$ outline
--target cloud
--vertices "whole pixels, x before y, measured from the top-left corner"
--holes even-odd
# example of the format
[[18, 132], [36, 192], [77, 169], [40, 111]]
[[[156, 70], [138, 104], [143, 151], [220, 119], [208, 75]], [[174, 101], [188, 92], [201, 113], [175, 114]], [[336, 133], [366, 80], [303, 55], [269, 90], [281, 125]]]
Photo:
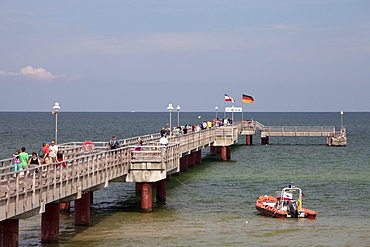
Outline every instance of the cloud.
[[24, 68], [23, 68], [20, 70], [20, 74], [26, 76], [38, 79], [45, 80], [52, 80], [56, 77], [42, 68], [33, 68], [32, 66], [28, 66]]
[[0, 75], [6, 76], [6, 75], [10, 76], [14, 76], [18, 75], [18, 73], [12, 72], [0, 71]]
[[33, 78], [38, 80], [49, 81], [53, 80], [57, 78], [64, 78], [68, 80], [76, 80], [80, 78], [79, 74], [72, 77], [69, 77], [65, 75], [55, 75], [50, 72], [49, 72], [42, 68], [35, 68], [31, 66], [26, 66], [19, 71], [19, 73], [13, 72], [0, 71], [0, 75], [5, 76], [24, 76], [29, 78]]

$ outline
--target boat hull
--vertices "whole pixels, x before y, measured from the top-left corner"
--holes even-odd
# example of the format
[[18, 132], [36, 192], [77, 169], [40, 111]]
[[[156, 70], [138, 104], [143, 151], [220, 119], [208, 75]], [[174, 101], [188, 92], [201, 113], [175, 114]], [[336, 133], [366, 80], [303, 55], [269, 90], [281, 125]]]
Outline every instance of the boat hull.
[[[257, 211], [270, 216], [272, 217], [281, 218], [286, 218], [290, 217], [287, 212], [287, 211], [281, 209], [277, 209], [277, 208], [273, 206], [278, 200], [275, 197], [271, 196], [260, 196], [258, 200], [256, 202], [256, 207]], [[304, 211], [304, 217], [307, 218], [316, 218], [316, 212], [312, 210], [304, 208], [300, 209]]]

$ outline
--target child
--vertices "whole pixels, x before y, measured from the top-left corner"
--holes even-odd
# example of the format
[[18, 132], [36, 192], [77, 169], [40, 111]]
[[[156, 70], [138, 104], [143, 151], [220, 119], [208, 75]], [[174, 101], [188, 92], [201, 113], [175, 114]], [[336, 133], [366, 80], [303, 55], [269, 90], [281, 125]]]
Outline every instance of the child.
[[21, 169], [20, 162], [21, 164], [19, 157], [20, 150], [16, 150], [15, 154], [13, 154], [13, 159], [14, 169], [15, 173], [16, 171], [20, 171]]

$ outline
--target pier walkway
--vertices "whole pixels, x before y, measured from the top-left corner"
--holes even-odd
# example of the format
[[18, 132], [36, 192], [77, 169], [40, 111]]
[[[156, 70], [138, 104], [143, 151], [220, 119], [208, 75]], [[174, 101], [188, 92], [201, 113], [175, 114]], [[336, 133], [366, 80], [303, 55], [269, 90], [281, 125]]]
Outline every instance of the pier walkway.
[[[11, 218], [26, 218], [44, 212], [46, 204], [53, 202], [65, 202], [80, 198], [83, 192], [97, 190], [108, 186], [109, 182], [155, 182], [165, 179], [169, 175], [180, 171], [180, 158], [195, 153], [208, 146], [230, 146], [236, 142], [241, 128], [241, 123], [228, 126], [210, 129], [170, 138], [168, 146], [164, 147], [159, 144], [159, 134], [149, 135], [120, 140], [121, 148], [110, 150], [106, 142], [98, 142], [91, 146], [83, 146], [82, 141], [57, 145], [63, 148], [64, 160], [51, 165], [46, 163], [40, 167], [30, 168], [24, 171], [13, 172], [12, 159], [0, 161], [0, 221]], [[143, 140], [144, 144], [139, 152], [133, 150], [138, 140]], [[55, 169], [55, 165], [59, 165], [59, 169]]]
[[[241, 133], [243, 135], [251, 135], [255, 134], [257, 130], [259, 130], [262, 144], [269, 144], [269, 137], [327, 137], [327, 145], [332, 146], [345, 146], [347, 142], [346, 137], [346, 128], [342, 126], [340, 131], [336, 131], [334, 126], [265, 126], [257, 121], [249, 121], [243, 125], [245, 125]], [[248, 144], [248, 138], [247, 141]]]
[[[96, 142], [92, 145], [85, 145], [81, 142], [74, 142], [57, 145], [63, 149], [64, 161], [52, 164], [45, 164], [40, 167], [33, 167], [23, 171], [13, 172], [12, 158], [0, 161], [0, 240], [0, 246], [16, 246], [18, 239], [18, 220], [42, 214], [42, 226], [41, 241], [46, 242], [56, 242], [59, 238], [59, 203], [75, 202], [75, 225], [88, 225], [90, 221], [90, 200], [91, 192], [107, 187], [110, 182], [135, 182], [137, 190], [141, 192], [141, 206], [144, 212], [152, 212], [152, 186], [156, 184], [157, 201], [165, 201], [166, 195], [166, 179], [173, 174], [185, 171], [190, 167], [201, 161], [201, 150], [209, 146], [211, 154], [220, 153], [221, 159], [226, 160], [231, 158], [231, 146], [237, 142], [240, 134], [247, 136], [247, 145], [251, 144], [251, 136], [260, 131], [262, 140], [271, 136], [285, 136], [289, 135], [300, 136], [304, 135], [309, 136], [317, 135], [335, 138], [338, 134], [333, 127], [316, 127], [309, 129], [297, 127], [267, 127], [255, 121], [247, 121], [186, 134], [169, 138], [169, 144], [165, 147], [159, 144], [160, 134], [153, 134], [120, 140], [120, 148], [111, 150], [106, 142]], [[140, 139], [144, 143], [140, 151], [134, 151], [135, 145]]]

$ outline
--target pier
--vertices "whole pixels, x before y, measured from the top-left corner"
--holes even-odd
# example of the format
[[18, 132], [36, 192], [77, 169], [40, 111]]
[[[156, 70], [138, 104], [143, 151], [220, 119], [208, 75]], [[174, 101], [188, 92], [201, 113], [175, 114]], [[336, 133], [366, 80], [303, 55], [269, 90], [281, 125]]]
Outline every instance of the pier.
[[[60, 204], [74, 201], [74, 213], [75, 225], [90, 225], [90, 201], [94, 191], [107, 187], [113, 182], [132, 182], [141, 196], [141, 207], [143, 212], [152, 212], [153, 192], [153, 186], [156, 186], [156, 201], [166, 201], [166, 182], [169, 177], [184, 172], [200, 163], [203, 149], [209, 147], [211, 155], [220, 154], [220, 160], [231, 160], [231, 146], [238, 142], [239, 135], [246, 135], [246, 145], [252, 145], [252, 135], [260, 134], [262, 144], [268, 144], [269, 137], [278, 136], [321, 136], [330, 141], [330, 145], [344, 146], [346, 142], [346, 132], [344, 128], [336, 132], [334, 127], [267, 127], [256, 121], [245, 121], [195, 132], [184, 135], [170, 137], [168, 146], [162, 146], [159, 142], [160, 134], [152, 134], [120, 140], [120, 148], [111, 150], [106, 142], [95, 142], [91, 144], [76, 142], [58, 144], [63, 150], [64, 160], [53, 165], [47, 164], [22, 171], [13, 172], [12, 159], [0, 160], [0, 246], [18, 246], [18, 236], [19, 220], [41, 214], [41, 242], [57, 242], [59, 238], [59, 214]], [[141, 139], [144, 144], [139, 151], [134, 151], [135, 144]], [[59, 170], [54, 166], [58, 164]]]

